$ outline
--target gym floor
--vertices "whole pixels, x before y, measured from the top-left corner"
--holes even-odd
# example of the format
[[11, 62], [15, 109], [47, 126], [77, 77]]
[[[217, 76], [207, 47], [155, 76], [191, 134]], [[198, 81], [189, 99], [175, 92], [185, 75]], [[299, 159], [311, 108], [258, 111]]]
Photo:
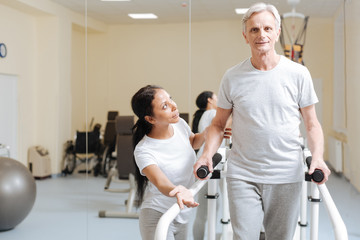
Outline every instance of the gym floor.
[[[37, 198], [34, 206], [32, 210], [25, 220], [12, 230], [0, 233], [0, 240], [17, 240], [21, 239], [28, 240], [61, 240], [65, 239], [88, 240], [97, 240], [101, 239], [112, 240], [134, 240], [141, 239], [138, 227], [138, 219], [98, 218], [98, 210], [125, 211], [124, 201], [128, 198], [126, 193], [109, 193], [103, 191], [106, 179], [102, 177], [87, 176], [84, 174], [75, 174], [64, 177], [58, 177], [41, 180], [36, 180], [37, 188]], [[327, 183], [327, 186], [344, 221], [347, 227], [349, 236], [349, 240], [360, 240], [360, 193], [353, 187], [349, 184], [347, 180], [333, 173]], [[331, 223], [328, 217], [325, 207], [321, 204], [320, 209], [319, 236], [319, 240], [325, 240], [334, 239]], [[127, 184], [113, 183], [112, 187], [128, 188]], [[221, 227], [217, 226], [217, 231], [221, 232]], [[192, 239], [191, 234], [189, 234], [189, 239]]]

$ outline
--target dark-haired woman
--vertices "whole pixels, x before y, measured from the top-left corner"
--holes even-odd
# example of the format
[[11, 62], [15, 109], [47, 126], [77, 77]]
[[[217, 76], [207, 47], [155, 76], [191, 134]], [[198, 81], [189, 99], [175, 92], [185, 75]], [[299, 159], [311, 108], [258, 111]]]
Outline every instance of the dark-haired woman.
[[199, 124], [204, 112], [206, 116], [205, 119], [201, 120], [205, 123], [207, 123], [206, 119], [211, 119], [210, 120], [209, 126], [210, 124], [212, 119], [215, 115], [216, 113], [217, 101], [217, 95], [210, 91], [203, 91], [203, 92], [199, 94], [196, 100], [196, 105], [199, 109], [194, 113], [192, 125], [192, 132], [194, 133], [198, 133], [199, 131]]
[[[199, 109], [195, 112], [193, 122], [193, 132], [202, 131], [208, 127], [211, 123], [216, 114], [217, 102], [217, 98], [216, 94], [210, 91], [204, 91], [199, 94], [196, 100], [196, 104]], [[207, 218], [207, 209], [208, 204], [207, 199], [203, 196], [207, 195], [207, 183], [198, 193], [198, 201], [200, 205], [197, 209], [193, 227], [193, 233], [194, 239], [204, 239], [204, 235]], [[203, 151], [204, 146], [203, 144], [197, 153], [197, 157], [200, 157]], [[231, 127], [231, 118], [230, 118], [226, 125], [227, 127]], [[226, 146], [224, 140], [220, 147]], [[216, 205], [217, 209], [215, 210], [219, 211], [219, 204]], [[219, 184], [221, 189], [222, 184]]]
[[173, 204], [177, 202], [182, 210], [181, 212], [170, 225], [167, 239], [187, 239], [187, 224], [191, 213], [190, 208], [198, 206], [198, 204], [188, 189], [195, 181], [192, 171], [196, 158], [195, 154], [193, 149], [197, 149], [203, 144], [205, 132], [194, 134], [184, 120], [180, 118], [176, 103], [171, 98], [169, 94], [161, 87], [149, 85], [140, 89], [133, 97], [131, 102], [133, 111], [139, 119], [134, 127], [134, 155], [135, 161], [138, 167], [136, 175], [136, 179], [138, 184], [138, 197], [142, 203], [140, 213], [139, 222], [141, 235], [143, 239], [154, 239], [156, 226], [162, 214], [168, 210]]
[[[212, 120], [216, 114], [217, 102], [217, 98], [216, 94], [210, 91], [204, 91], [199, 94], [196, 100], [196, 104], [199, 109], [195, 112], [193, 120], [192, 127], [193, 132], [200, 132], [210, 126]], [[193, 233], [194, 239], [204, 239], [204, 235], [207, 218], [207, 199], [204, 197], [207, 193], [207, 183], [198, 193], [198, 201], [200, 205], [197, 209], [193, 227]], [[197, 153], [197, 157], [201, 156], [204, 146], [201, 146], [200, 150]], [[217, 211], [219, 205], [217, 203]]]

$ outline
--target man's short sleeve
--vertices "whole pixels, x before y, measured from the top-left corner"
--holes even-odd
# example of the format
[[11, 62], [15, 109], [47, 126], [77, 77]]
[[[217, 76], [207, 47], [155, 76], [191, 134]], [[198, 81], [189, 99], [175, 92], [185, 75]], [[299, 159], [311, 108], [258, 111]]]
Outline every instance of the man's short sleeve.
[[227, 72], [226, 72], [221, 82], [220, 87], [218, 94], [218, 99], [217, 106], [224, 109], [230, 109], [234, 106], [233, 105], [230, 95], [230, 83]]
[[303, 108], [314, 104], [318, 102], [318, 99], [316, 93], [314, 89], [313, 83], [310, 72], [308, 70], [305, 66], [304, 68], [303, 77], [302, 85], [301, 83], [300, 89], [301, 93], [299, 96], [299, 101], [298, 103], [300, 108]]

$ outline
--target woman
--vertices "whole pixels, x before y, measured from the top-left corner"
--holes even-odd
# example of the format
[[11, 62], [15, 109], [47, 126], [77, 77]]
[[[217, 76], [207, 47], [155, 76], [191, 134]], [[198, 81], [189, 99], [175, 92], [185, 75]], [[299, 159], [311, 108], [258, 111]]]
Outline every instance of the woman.
[[[193, 120], [192, 128], [193, 132], [201, 131], [205, 129], [210, 125], [212, 120], [216, 116], [217, 99], [217, 95], [210, 91], [204, 91], [198, 95], [196, 100], [196, 104], [199, 109], [195, 112]], [[204, 239], [204, 235], [206, 223], [207, 215], [207, 199], [203, 196], [207, 195], [207, 184], [199, 190], [198, 197], [199, 207], [197, 208], [196, 215], [193, 227], [193, 233], [194, 239]], [[201, 147], [197, 154], [198, 157], [201, 156], [202, 152], [204, 146]], [[217, 211], [219, 207], [219, 204], [217, 204]]]
[[194, 133], [198, 133], [199, 131], [199, 122], [205, 112], [205, 118], [201, 121], [203, 121], [203, 123], [200, 127], [206, 124], [205, 128], [209, 125], [210, 125], [212, 119], [215, 115], [216, 114], [216, 110], [217, 104], [216, 106], [217, 101], [217, 97], [213, 92], [209, 91], [203, 91], [203, 92], [199, 94], [196, 100], [196, 104], [199, 109], [196, 111], [193, 117], [192, 128], [192, 132]]
[[181, 212], [170, 225], [167, 239], [187, 239], [187, 224], [191, 213], [189, 208], [199, 206], [188, 189], [194, 182], [194, 177], [192, 173], [192, 167], [196, 160], [196, 157], [193, 149], [199, 148], [204, 143], [204, 133], [199, 134], [195, 134], [191, 132], [190, 128], [184, 120], [180, 118], [176, 103], [171, 98], [165, 90], [157, 86], [149, 85], [140, 89], [132, 98], [131, 102], [133, 111], [139, 119], [134, 127], [135, 132], [133, 137], [134, 155], [135, 161], [138, 167], [136, 175], [137, 185], [137, 191], [140, 202], [142, 202], [140, 213], [139, 222], [141, 235], [143, 239], [154, 239], [156, 226], [161, 216], [170, 207], [177, 202], [182, 210]]

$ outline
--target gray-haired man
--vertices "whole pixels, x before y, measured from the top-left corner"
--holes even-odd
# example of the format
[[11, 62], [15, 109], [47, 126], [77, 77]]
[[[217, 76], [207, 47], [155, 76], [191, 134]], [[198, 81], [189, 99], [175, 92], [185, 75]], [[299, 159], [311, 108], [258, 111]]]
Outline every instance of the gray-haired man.
[[231, 221], [234, 232], [234, 239], [247, 239], [252, 240], [259, 239], [260, 230], [264, 225], [266, 240], [289, 240], [293, 237], [299, 212], [299, 202], [302, 182], [304, 177], [303, 173], [299, 126], [302, 117], [306, 126], [308, 145], [313, 156], [310, 174], [316, 169], [320, 169], [324, 172], [325, 178], [320, 184], [327, 181], [330, 172], [323, 159], [323, 132], [317, 118], [314, 104], [318, 102], [309, 71], [303, 66], [277, 54], [275, 50], [275, 43], [279, 40], [280, 30], [280, 17], [276, 8], [269, 4], [259, 3], [250, 7], [243, 19], [243, 35], [251, 50], [251, 57], [228, 70], [223, 77], [218, 96], [218, 106], [216, 115], [209, 129], [204, 151], [194, 166], [194, 172], [202, 165], [207, 165], [212, 170], [211, 156], [215, 153], [221, 142], [226, 121], [231, 114], [233, 118], [232, 129], [233, 143], [232, 148], [228, 161], [228, 171], [227, 178]]

